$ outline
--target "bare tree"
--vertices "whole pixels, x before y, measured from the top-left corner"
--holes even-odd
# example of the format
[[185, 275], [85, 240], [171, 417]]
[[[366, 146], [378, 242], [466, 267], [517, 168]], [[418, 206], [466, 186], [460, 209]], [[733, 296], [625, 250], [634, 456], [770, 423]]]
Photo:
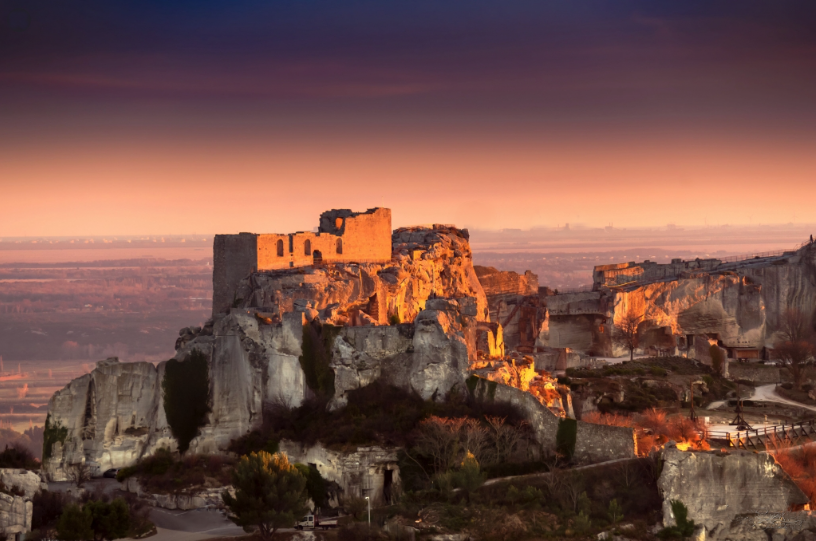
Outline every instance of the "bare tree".
[[487, 426], [487, 435], [489, 443], [489, 451], [487, 460], [491, 463], [501, 463], [505, 462], [514, 455], [526, 440], [526, 425], [514, 426], [506, 422], [506, 418], [502, 417], [494, 417], [486, 416]]
[[805, 314], [798, 310], [788, 309], [783, 315], [780, 321], [779, 339], [774, 345], [774, 357], [780, 361], [789, 371], [794, 381], [796, 388], [800, 389], [805, 377], [806, 363], [816, 355], [816, 347], [812, 330], [809, 319]]
[[638, 314], [630, 307], [614, 325], [613, 334], [612, 338], [615, 343], [627, 349], [630, 353], [630, 360], [634, 359], [634, 349], [638, 347], [638, 327], [644, 318], [643, 314]]
[[74, 483], [77, 488], [82, 488], [86, 481], [91, 480], [91, 469], [89, 465], [84, 462], [81, 462], [70, 465], [67, 469], [66, 473], [70, 480]]
[[448, 471], [456, 462], [461, 450], [460, 434], [466, 419], [453, 419], [431, 416], [420, 423], [416, 433], [415, 450], [421, 455], [429, 457], [433, 460], [435, 474]]
[[465, 453], [470, 452], [480, 464], [484, 461], [488, 443], [487, 436], [487, 431], [483, 425], [476, 419], [470, 419], [465, 420], [461, 428], [461, 444]]

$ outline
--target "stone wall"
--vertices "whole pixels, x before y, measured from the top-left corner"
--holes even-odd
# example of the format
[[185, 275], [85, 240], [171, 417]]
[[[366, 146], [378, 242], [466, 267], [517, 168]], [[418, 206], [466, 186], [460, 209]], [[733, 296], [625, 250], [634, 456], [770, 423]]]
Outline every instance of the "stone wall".
[[[554, 413], [531, 394], [507, 385], [478, 378], [469, 385], [469, 390], [476, 399], [507, 403], [515, 406], [531, 426], [536, 440], [545, 451], [555, 451], [557, 431], [561, 417]], [[634, 429], [623, 427], [614, 427], [592, 424], [578, 421], [574, 460], [581, 463], [594, 463], [623, 458], [634, 458], [636, 454]]]
[[578, 426], [574, 459], [577, 463], [594, 463], [623, 458], [631, 458], [637, 455], [637, 450], [635, 434], [633, 428], [602, 425], [583, 422], [578, 422]]
[[213, 298], [212, 313], [216, 314], [227, 311], [234, 301], [236, 287], [241, 280], [256, 270], [258, 265], [257, 250], [257, 235], [249, 233], [241, 233], [237, 235], [215, 235], [213, 246]]
[[486, 294], [491, 322], [497, 323], [503, 327], [503, 341], [508, 351], [516, 349], [532, 352], [540, 331], [540, 325], [545, 316], [545, 310], [538, 296], [538, 277], [528, 270], [523, 275], [512, 271], [500, 271], [491, 267], [474, 266], [474, 270]]
[[213, 314], [223, 313], [228, 310], [236, 297], [236, 287], [240, 281], [256, 271], [294, 268], [313, 265], [318, 251], [323, 263], [342, 262], [387, 262], [391, 260], [391, 209], [375, 208], [358, 214], [349, 210], [332, 210], [321, 214], [321, 226], [318, 232], [301, 232], [289, 234], [265, 234], [243, 233], [236, 235], [215, 235], [213, 249]]
[[790, 376], [787, 370], [782, 370], [778, 367], [762, 365], [758, 365], [754, 363], [746, 364], [734, 362], [729, 362], [729, 376], [735, 380], [748, 380], [757, 385], [770, 384], [774, 384], [783, 381], [790, 381]]
[[31, 526], [33, 511], [33, 504], [30, 499], [19, 496], [14, 496], [4, 493], [0, 493], [0, 535], [5, 535], [7, 539], [16, 539], [15, 534], [22, 534], [31, 531]]

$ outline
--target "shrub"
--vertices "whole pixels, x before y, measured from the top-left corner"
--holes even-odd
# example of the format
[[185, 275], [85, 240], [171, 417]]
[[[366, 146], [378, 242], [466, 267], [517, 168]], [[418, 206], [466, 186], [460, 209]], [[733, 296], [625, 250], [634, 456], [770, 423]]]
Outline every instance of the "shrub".
[[228, 485], [231, 479], [230, 466], [235, 460], [218, 455], [187, 455], [180, 460], [166, 448], [158, 449], [154, 455], [143, 459], [133, 466], [121, 469], [116, 477], [120, 482], [131, 476], [138, 476], [142, 485], [146, 491], [154, 493], [175, 493], [205, 484], [207, 478], [213, 478], [222, 485]]
[[50, 415], [47, 415], [44, 427], [43, 436], [43, 460], [49, 459], [52, 455], [52, 448], [55, 443], [64, 443], [65, 439], [67, 438], [68, 432], [67, 428], [62, 425], [60, 421], [51, 422]]
[[80, 541], [93, 538], [92, 523], [92, 518], [88, 513], [84, 513], [82, 509], [76, 504], [71, 504], [65, 508], [58, 522], [57, 529], [58, 539], [66, 541]]
[[18, 468], [30, 470], [38, 470], [41, 464], [34, 457], [33, 453], [27, 448], [18, 443], [14, 443], [10, 448], [7, 444], [5, 450], [0, 453], [0, 468]]
[[675, 518], [676, 525], [665, 528], [658, 533], [658, 537], [663, 538], [686, 538], [693, 534], [695, 527], [694, 521], [688, 519], [688, 511], [685, 505], [680, 500], [671, 500], [672, 512]]
[[194, 350], [182, 361], [172, 359], [167, 362], [162, 385], [164, 396], [164, 407], [167, 420], [174, 437], [178, 440], [180, 453], [184, 453], [188, 450], [190, 442], [197, 436], [200, 428], [205, 424], [207, 415], [210, 411], [209, 398], [209, 369], [206, 355], [198, 350]]
[[36, 492], [32, 499], [33, 508], [32, 517], [32, 529], [37, 530], [54, 527], [62, 514], [67, 501], [66, 494], [59, 492], [53, 492], [46, 490]]
[[393, 314], [389, 316], [389, 325], [398, 325], [401, 323], [400, 319], [399, 314]]
[[306, 479], [306, 489], [309, 496], [312, 500], [315, 506], [319, 508], [326, 506], [328, 500], [326, 482], [317, 469], [314, 467], [302, 464], [294, 464], [298, 470]]
[[389, 539], [389, 536], [376, 526], [362, 523], [353, 523], [342, 527], [337, 534], [337, 541], [379, 541]]
[[569, 460], [574, 456], [577, 436], [577, 420], [565, 418], [564, 419], [560, 419], [556, 436], [556, 451]]

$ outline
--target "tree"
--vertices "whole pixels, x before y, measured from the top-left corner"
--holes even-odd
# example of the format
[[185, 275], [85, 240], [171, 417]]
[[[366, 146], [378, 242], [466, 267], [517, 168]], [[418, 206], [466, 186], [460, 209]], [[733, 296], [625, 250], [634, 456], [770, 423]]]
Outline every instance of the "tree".
[[93, 532], [93, 537], [94, 541], [113, 540], [127, 537], [130, 526], [130, 515], [127, 503], [122, 498], [118, 498], [109, 503], [92, 499], [83, 506], [83, 512], [87, 513], [91, 518], [91, 528]]
[[66, 471], [67, 475], [77, 488], [82, 488], [85, 482], [91, 479], [91, 471], [90, 466], [83, 462], [70, 465]]
[[275, 453], [274, 455], [261, 451], [241, 457], [233, 473], [233, 485], [237, 491], [234, 497], [226, 490], [222, 495], [223, 500], [233, 515], [231, 520], [249, 532], [253, 527], [257, 527], [263, 540], [269, 540], [278, 528], [294, 526], [297, 520], [308, 511], [306, 504], [308, 496], [306, 489], [306, 479], [288, 459], [285, 454]]
[[785, 312], [780, 321], [779, 338], [774, 345], [774, 357], [780, 361], [790, 372], [797, 389], [800, 389], [805, 377], [806, 363], [816, 355], [816, 347], [814, 343], [813, 331], [806, 315], [799, 310], [791, 309]]
[[615, 343], [627, 349], [630, 353], [630, 360], [634, 359], [634, 351], [638, 346], [638, 328], [643, 319], [643, 314], [638, 315], [632, 308], [629, 308], [614, 325], [613, 335], [612, 338]]
[[57, 535], [60, 540], [69, 541], [80, 541], [93, 539], [92, 520], [91, 514], [85, 513], [77, 504], [72, 504], [65, 508], [57, 524]]
[[478, 462], [472, 453], [467, 452], [459, 470], [453, 473], [452, 477], [454, 485], [462, 490], [465, 494], [467, 501], [470, 502], [471, 493], [483, 485], [487, 476], [480, 471], [480, 467]]

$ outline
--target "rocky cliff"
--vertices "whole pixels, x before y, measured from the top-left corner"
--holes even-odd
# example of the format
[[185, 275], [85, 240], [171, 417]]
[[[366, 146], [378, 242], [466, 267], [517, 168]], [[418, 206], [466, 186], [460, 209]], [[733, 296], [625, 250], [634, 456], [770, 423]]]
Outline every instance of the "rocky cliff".
[[670, 501], [679, 500], [688, 507], [688, 518], [705, 527], [705, 538], [715, 540], [768, 539], [767, 530], [782, 530], [781, 537], [774, 535], [773, 539], [787, 539], [786, 533], [795, 533], [814, 526], [816, 522], [808, 513], [790, 513], [809, 503], [808, 498], [776, 463], [770, 454], [743, 451], [711, 452], [681, 451], [675, 448], [667, 448], [662, 451], [662, 470], [657, 483], [663, 498], [663, 521], [666, 526], [675, 524]]
[[[462, 388], [480, 336], [494, 332], [484, 321], [488, 306], [472, 265], [466, 231], [444, 226], [396, 230], [393, 237], [394, 259], [391, 264], [333, 264], [310, 268], [252, 273], [239, 283], [240, 302], [202, 327], [181, 330], [175, 360], [184, 362], [194, 350], [206, 356], [209, 381], [209, 413], [189, 447], [192, 453], [223, 452], [232, 440], [262, 426], [264, 412], [272, 405], [295, 407], [314, 394], [334, 391], [330, 407], [344, 406], [347, 392], [381, 378], [428, 399], [441, 399], [455, 388]], [[110, 358], [57, 393], [50, 399], [44, 468], [51, 480], [66, 480], [69, 467], [85, 461], [98, 471], [130, 465], [161, 447], [178, 448], [165, 412], [163, 385], [167, 363], [122, 363]], [[331, 384], [325, 384], [314, 372], [324, 338], [327, 344]]]
[[517, 349], [532, 352], [546, 314], [544, 304], [539, 298], [538, 276], [529, 271], [521, 274], [511, 271], [500, 271], [492, 267], [475, 266], [475, 272], [485, 292], [489, 309], [490, 321], [500, 324], [503, 331], [503, 339], [507, 351]]
[[663, 352], [689, 351], [693, 357], [695, 337], [716, 339], [733, 357], [757, 358], [763, 356], [763, 348], [771, 347], [777, 336], [781, 318], [787, 309], [798, 309], [812, 319], [816, 319], [816, 245], [808, 244], [797, 250], [762, 258], [726, 262], [711, 260], [703, 268], [679, 271], [669, 276], [638, 280], [610, 287], [596, 283], [596, 291], [551, 296], [547, 298], [548, 318], [539, 337], [539, 346], [568, 347], [596, 355], [621, 355], [625, 353], [609, 339], [613, 326], [629, 313], [643, 316], [641, 327], [641, 350]]

